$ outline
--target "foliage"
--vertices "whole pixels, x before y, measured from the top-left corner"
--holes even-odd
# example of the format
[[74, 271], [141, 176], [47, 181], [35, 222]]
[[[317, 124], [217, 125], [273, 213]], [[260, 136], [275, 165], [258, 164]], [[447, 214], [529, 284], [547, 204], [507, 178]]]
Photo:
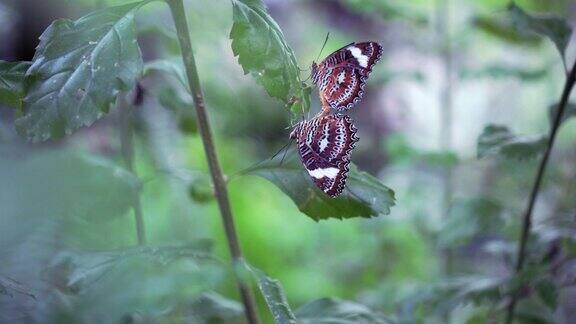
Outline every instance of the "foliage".
[[65, 19], [56, 21], [43, 33], [31, 66], [26, 73], [25, 89], [26, 95], [23, 106], [24, 114], [16, 123], [19, 132], [31, 140], [42, 141], [55, 137], [61, 137], [83, 126], [89, 126], [107, 112], [119, 92], [128, 90], [134, 85], [142, 70], [142, 60], [139, 46], [136, 41], [134, 22], [134, 11], [149, 1], [143, 1], [127, 5], [103, 9], [74, 21]]
[[555, 45], [559, 52], [563, 60], [565, 60], [565, 52], [572, 33], [572, 29], [566, 21], [560, 18], [554, 17], [535, 17], [526, 13], [519, 7], [516, 4], [512, 3], [509, 7], [510, 16], [516, 28], [521, 31], [530, 31], [549, 38]]
[[292, 199], [300, 211], [317, 221], [330, 218], [336, 218], [340, 219], [356, 217], [370, 217], [390, 214], [390, 209], [395, 203], [394, 192], [382, 184], [375, 178], [364, 172], [358, 171], [356, 167], [352, 165], [344, 192], [338, 198], [330, 198], [316, 187], [299, 161], [295, 150], [286, 153], [286, 157], [278, 157], [261, 163], [242, 172], [242, 174], [253, 174], [265, 178], [273, 183]]
[[[19, 215], [30, 217], [39, 212], [48, 217], [76, 218], [87, 222], [98, 222], [112, 219], [124, 215], [138, 195], [140, 188], [140, 181], [128, 172], [108, 161], [87, 156], [65, 150], [52, 152], [45, 154], [29, 154], [24, 158], [20, 158], [4, 146], [4, 153], [0, 158], [1, 171], [4, 185], [0, 189], [2, 193], [0, 201], [4, 207], [4, 215], [14, 217]], [[12, 190], [12, 188], [26, 188], [26, 190]], [[54, 191], [56, 185], [58, 190]]]
[[543, 152], [546, 142], [546, 137], [538, 137], [534, 138], [519, 136], [512, 134], [508, 128], [504, 126], [494, 125], [488, 125], [479, 137], [477, 147], [477, 154], [479, 158], [482, 158], [489, 155], [498, 154], [507, 158], [520, 160], [533, 159]]
[[[568, 103], [561, 118], [561, 124], [565, 123], [566, 121], [575, 116], [576, 116], [576, 104], [570, 103]], [[552, 127], [555, 117], [558, 112], [558, 104], [554, 104], [549, 106], [549, 121]]]
[[230, 33], [234, 54], [243, 68], [245, 74], [250, 73], [265, 88], [269, 95], [282, 100], [296, 113], [306, 112], [309, 108], [309, 94], [304, 88], [300, 79], [298, 64], [293, 51], [288, 45], [279, 26], [267, 13], [264, 3], [260, 0], [232, 0], [234, 24]]
[[[565, 122], [576, 114], [576, 105], [569, 102], [561, 117], [562, 135], [546, 168], [532, 222], [522, 223], [529, 186], [533, 181], [533, 163], [516, 163], [541, 157], [549, 136], [515, 134], [512, 129], [541, 134], [547, 114], [551, 130], [560, 104], [550, 93], [560, 86], [555, 53], [539, 47], [543, 36], [553, 42], [567, 68], [572, 30], [568, 21], [552, 15], [528, 13], [521, 8], [563, 11], [562, 5], [529, 0], [503, 8], [501, 2], [486, 0], [470, 3], [416, 1], [408, 3], [370, 0], [340, 2], [236, 0], [209, 3], [185, 2], [201, 89], [189, 88], [190, 59], [182, 58], [179, 47], [183, 34], [175, 35], [171, 23], [145, 0], [78, 0], [75, 9], [100, 8], [76, 20], [57, 19], [44, 31], [32, 61], [0, 62], [0, 105], [9, 107], [0, 116], [0, 306], [1, 322], [155, 322], [244, 323], [245, 313], [236, 290], [238, 284], [259, 289], [260, 316], [265, 323], [405, 323], [438, 322], [479, 323], [504, 321], [510, 299], [518, 299], [515, 321], [546, 323], [566, 321], [572, 297], [563, 290], [576, 284], [574, 206], [573, 125]], [[385, 72], [376, 71], [367, 83], [365, 100], [349, 114], [357, 114], [363, 138], [352, 159], [368, 174], [352, 164], [344, 194], [333, 200], [316, 188], [294, 150], [260, 161], [285, 139], [289, 118], [279, 102], [290, 109], [291, 117], [318, 107], [309, 100], [313, 90], [303, 82], [298, 62], [311, 62], [327, 28], [332, 34], [326, 48], [336, 48], [351, 41], [373, 39], [385, 44]], [[211, 182], [204, 144], [215, 144], [224, 171], [259, 177], [228, 177], [233, 222], [221, 227], [222, 196]], [[453, 99], [453, 146], [437, 148], [435, 117], [429, 95]], [[145, 101], [106, 116], [137, 84]], [[516, 270], [519, 229], [528, 224], [525, 267]], [[236, 256], [229, 262], [230, 231], [236, 232], [249, 263]], [[136, 246], [135, 223], [131, 210], [146, 223], [147, 244]], [[193, 111], [193, 95], [204, 94], [209, 121]], [[134, 165], [124, 169], [118, 163], [126, 150], [133, 151]], [[479, 106], [488, 111], [486, 127], [478, 126]], [[9, 6], [1, 4], [0, 26], [5, 27]], [[29, 142], [47, 141], [51, 143], [24, 143], [13, 135], [15, 129]], [[198, 134], [209, 125], [214, 137]], [[249, 73], [265, 91], [243, 77]], [[438, 68], [454, 77], [437, 78]], [[449, 17], [434, 29], [431, 24], [442, 17]], [[483, 162], [468, 158], [474, 149]], [[430, 45], [443, 50], [440, 58]], [[126, 141], [127, 130], [135, 141]]]
[[26, 72], [32, 63], [28, 62], [8, 62], [0, 60], [0, 103], [19, 109], [22, 105], [22, 101], [24, 96], [24, 81]]
[[[214, 262], [208, 253], [194, 246], [176, 246], [172, 247], [154, 247], [134, 248], [97, 252], [86, 252], [64, 251], [56, 256], [45, 274], [60, 290], [70, 296], [67, 301], [75, 308], [82, 310], [82, 317], [98, 316], [113, 321], [118, 321], [125, 317], [140, 316], [147, 318], [160, 318], [164, 313], [175, 310], [183, 300], [189, 299], [202, 298], [201, 293], [214, 287], [222, 280], [225, 273], [220, 265]], [[208, 310], [195, 315], [210, 315]], [[106, 301], [100, 299], [102, 295], [110, 296]], [[217, 300], [211, 299], [208, 304], [214, 304]], [[77, 316], [81, 314], [74, 312], [69, 316]], [[180, 293], [174, 294], [175, 289]], [[99, 299], [99, 303], [92, 302]]]
[[354, 302], [341, 300], [333, 298], [325, 298], [313, 301], [302, 306], [297, 310], [296, 314], [300, 323], [307, 324], [317, 323], [321, 324], [335, 323], [350, 324], [354, 323], [367, 324], [378, 324], [393, 323], [388, 318], [371, 310], [365, 306]]
[[274, 322], [278, 324], [292, 324], [296, 323], [296, 319], [287, 301], [285, 294], [281, 285], [278, 281], [269, 277], [262, 271], [252, 266], [245, 265], [253, 276], [273, 316]]

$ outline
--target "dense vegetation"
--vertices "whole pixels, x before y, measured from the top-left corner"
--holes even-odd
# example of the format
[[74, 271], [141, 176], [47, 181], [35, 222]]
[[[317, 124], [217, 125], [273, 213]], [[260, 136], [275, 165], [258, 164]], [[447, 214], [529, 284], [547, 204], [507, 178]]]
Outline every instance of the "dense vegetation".
[[[576, 9], [569, 1], [394, 1], [390, 0], [290, 1], [235, 0], [227, 1], [82, 1], [73, 4], [53, 1], [59, 15], [77, 18], [55, 19], [42, 33], [32, 58], [7, 55], [0, 68], [0, 322], [381, 323], [483, 323], [487, 322], [568, 323], [575, 317], [576, 252], [574, 143], [576, 104], [569, 102], [576, 75], [570, 17]], [[353, 41], [374, 40], [384, 44], [383, 64], [376, 67], [367, 85], [365, 100], [349, 112], [358, 122], [361, 137], [344, 194], [331, 199], [313, 185], [291, 145], [284, 153], [273, 154], [288, 142], [289, 128], [318, 110], [319, 102], [306, 68], [316, 57], [328, 30], [331, 35], [323, 55]], [[15, 1], [0, 5], [0, 25], [10, 30], [12, 21], [26, 20]]]

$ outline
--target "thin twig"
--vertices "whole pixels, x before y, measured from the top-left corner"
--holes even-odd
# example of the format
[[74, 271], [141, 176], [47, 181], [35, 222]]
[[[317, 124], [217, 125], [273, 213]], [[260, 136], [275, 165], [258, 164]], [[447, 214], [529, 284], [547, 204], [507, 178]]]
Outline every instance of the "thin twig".
[[[216, 197], [219, 207], [230, 251], [234, 265], [239, 265], [243, 263], [243, 258], [236, 231], [228, 196], [225, 180], [219, 164], [211, 132], [199, 78], [197, 71], [190, 38], [188, 25], [184, 6], [182, 0], [166, 0], [170, 8], [177, 32], [179, 42], [191, 92], [196, 110], [198, 126], [202, 140], [214, 187]], [[257, 310], [251, 287], [236, 276], [237, 285], [244, 305], [246, 318], [250, 324], [256, 324], [260, 322], [258, 316]]]
[[[532, 224], [532, 212], [540, 190], [543, 177], [546, 170], [547, 163], [551, 154], [558, 130], [562, 120], [562, 116], [568, 103], [570, 95], [576, 81], [576, 60], [566, 80], [558, 109], [554, 118], [554, 122], [550, 131], [546, 148], [538, 169], [532, 189], [525, 214], [524, 214], [522, 230], [520, 238], [520, 246], [518, 250], [515, 271], [517, 276], [523, 269], [526, 257], [526, 247]], [[515, 308], [519, 297], [513, 294], [507, 308], [506, 323], [511, 324], [513, 320]]]

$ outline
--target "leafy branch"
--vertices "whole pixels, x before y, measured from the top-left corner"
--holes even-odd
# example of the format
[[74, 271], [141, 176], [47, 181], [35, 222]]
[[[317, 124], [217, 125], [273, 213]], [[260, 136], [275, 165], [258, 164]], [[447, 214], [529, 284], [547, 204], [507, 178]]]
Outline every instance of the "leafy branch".
[[[224, 176], [220, 167], [214, 144], [198, 75], [184, 6], [182, 0], [166, 0], [170, 8], [176, 29], [188, 80], [194, 103], [196, 109], [199, 132], [202, 139], [214, 187], [216, 197], [219, 207], [230, 251], [234, 264], [242, 264], [243, 258], [238, 238], [235, 227]], [[245, 314], [247, 319], [250, 324], [259, 323], [258, 315], [251, 287], [244, 282], [237, 274], [236, 279], [238, 287], [245, 309]]]
[[[528, 238], [532, 225], [532, 215], [534, 206], [541, 188], [542, 181], [553, 146], [556, 138], [557, 132], [563, 119], [562, 117], [567, 106], [570, 95], [576, 81], [576, 60], [573, 66], [569, 73], [565, 82], [560, 102], [558, 106], [542, 159], [540, 162], [538, 169], [530, 195], [527, 208], [523, 218], [522, 230], [520, 238], [520, 244], [517, 255], [517, 259], [515, 267], [515, 271], [517, 275], [521, 273], [524, 267], [526, 256], [526, 249]], [[517, 302], [518, 296], [514, 294], [507, 308], [506, 323], [512, 323]]]

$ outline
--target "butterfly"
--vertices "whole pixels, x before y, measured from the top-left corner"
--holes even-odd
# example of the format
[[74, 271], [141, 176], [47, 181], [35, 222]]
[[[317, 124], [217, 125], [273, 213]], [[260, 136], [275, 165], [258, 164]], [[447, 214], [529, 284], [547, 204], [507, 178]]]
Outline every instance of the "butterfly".
[[311, 77], [314, 83], [319, 89], [320, 98], [323, 110], [328, 111], [332, 108], [341, 111], [346, 111], [353, 107], [362, 98], [366, 81], [374, 65], [378, 62], [382, 55], [382, 46], [375, 42], [363, 42], [361, 43], [352, 43], [334, 52], [327, 57], [319, 64], [313, 61]]
[[332, 197], [336, 197], [340, 195], [344, 189], [349, 168], [351, 152], [359, 139], [356, 135], [357, 129], [348, 115], [338, 114], [334, 115], [321, 112], [321, 113], [312, 119], [302, 121], [296, 125], [290, 135], [290, 138], [296, 140], [298, 152], [301, 160], [305, 168], [315, 184], [319, 188], [328, 195]]

